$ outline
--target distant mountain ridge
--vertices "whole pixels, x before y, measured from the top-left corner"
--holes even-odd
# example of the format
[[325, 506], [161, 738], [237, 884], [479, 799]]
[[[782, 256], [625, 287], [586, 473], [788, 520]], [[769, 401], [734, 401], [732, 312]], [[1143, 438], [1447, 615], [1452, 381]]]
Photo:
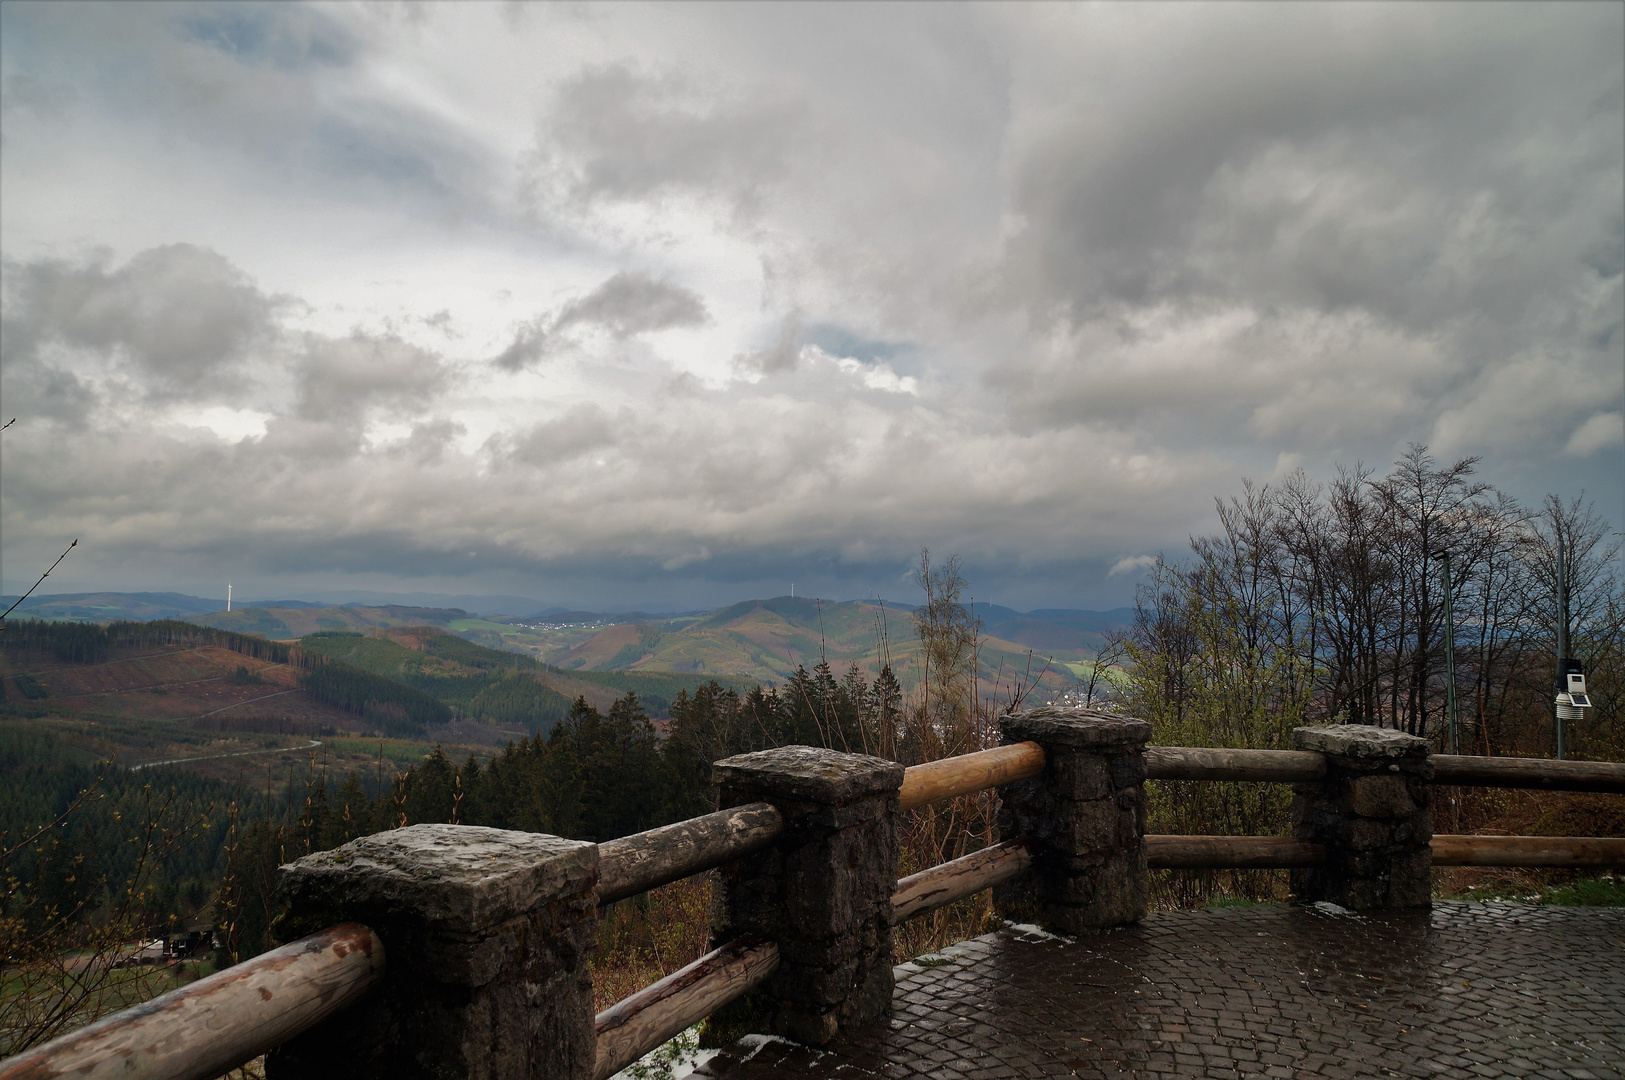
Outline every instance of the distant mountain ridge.
[[[212, 598], [172, 592], [102, 592], [32, 595], [13, 614], [49, 619], [72, 619], [102, 621], [147, 621], [223, 612], [227, 604], [224, 597]], [[343, 601], [316, 601], [292, 599], [244, 599], [239, 595], [232, 600], [232, 610], [256, 608], [296, 609], [406, 607], [427, 610], [452, 610], [513, 616], [541, 609], [542, 617], [565, 610], [558, 607], [546, 607], [533, 600], [518, 597], [372, 593], [355, 595]], [[17, 596], [0, 596], [0, 611], [10, 606]]]
[[[570, 673], [621, 672], [711, 677], [738, 683], [782, 683], [800, 667], [810, 668], [826, 659], [838, 671], [854, 663], [872, 673], [888, 658], [904, 682], [918, 677], [918, 646], [909, 605], [874, 601], [832, 601], [786, 596], [743, 601], [710, 611], [668, 615], [552, 609], [525, 616], [478, 615], [461, 608], [402, 605], [329, 605], [308, 601], [250, 601], [223, 612], [207, 599], [175, 594], [98, 593], [35, 597], [19, 611], [23, 615], [96, 620], [178, 618], [206, 626], [287, 641], [322, 632], [378, 633], [411, 626], [434, 627], [487, 647], [525, 654]], [[983, 638], [980, 655], [983, 679], [993, 686], [1044, 670], [1046, 683], [1066, 683], [1082, 674], [1109, 632], [1132, 623], [1134, 610], [1126, 607], [1102, 611], [1049, 608], [1023, 612], [996, 604], [975, 606]]]
[[347, 605], [322, 606], [308, 605], [299, 607], [270, 607], [248, 606], [186, 617], [186, 621], [221, 629], [285, 640], [323, 631], [360, 632], [372, 629], [419, 625], [444, 628], [457, 621], [469, 619], [469, 613], [461, 609], [447, 609], [389, 605], [370, 607]]
[[[17, 607], [12, 617], [23, 616], [50, 619], [150, 621], [205, 613], [225, 608], [225, 598], [214, 599], [169, 592], [88, 592], [32, 596]], [[15, 595], [0, 597], [0, 611], [9, 606], [17, 599]]]

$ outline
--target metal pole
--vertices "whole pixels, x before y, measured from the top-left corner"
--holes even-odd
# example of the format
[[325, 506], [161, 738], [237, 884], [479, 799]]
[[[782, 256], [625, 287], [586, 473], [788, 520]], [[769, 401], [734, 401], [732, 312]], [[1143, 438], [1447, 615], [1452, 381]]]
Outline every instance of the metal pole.
[[1452, 582], [1449, 550], [1440, 552], [1443, 561], [1444, 579], [1445, 653], [1447, 682], [1446, 686], [1449, 752], [1453, 755], [1458, 754], [1458, 732], [1459, 724], [1455, 664], [1453, 648], [1454, 626], [1452, 607]]
[[[1557, 543], [1558, 613], [1557, 677], [1560, 682], [1564, 673], [1568, 650], [1568, 602], [1564, 543], [1560, 526], [1555, 533]], [[1558, 760], [1564, 759], [1564, 725], [1561, 709], [1554, 705], [1556, 756]]]

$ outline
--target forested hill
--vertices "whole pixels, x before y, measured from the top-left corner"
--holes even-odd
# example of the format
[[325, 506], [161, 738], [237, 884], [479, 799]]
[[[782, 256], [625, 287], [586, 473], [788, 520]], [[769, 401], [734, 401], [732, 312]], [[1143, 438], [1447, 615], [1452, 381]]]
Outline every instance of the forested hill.
[[[834, 602], [787, 596], [743, 602], [702, 615], [594, 625], [584, 630], [553, 629], [553, 644], [539, 644], [536, 651], [553, 665], [574, 671], [607, 671], [693, 673], [745, 682], [782, 683], [803, 667], [810, 669], [825, 660], [839, 671], [854, 663], [872, 674], [887, 660], [906, 685], [916, 679], [918, 646], [911, 608], [872, 601]], [[1103, 612], [1058, 609], [1024, 613], [998, 606], [978, 605], [974, 610], [981, 632], [980, 663], [983, 678], [990, 686], [1005, 681], [1032, 662], [1034, 673], [1050, 663], [1046, 680], [1056, 692], [1063, 689], [1100, 647], [1107, 633], [1132, 623], [1132, 608]]]
[[579, 696], [603, 710], [630, 691], [653, 717], [669, 717], [672, 702], [684, 691], [691, 694], [711, 680], [703, 676], [654, 672], [571, 672], [540, 662], [531, 656], [481, 646], [432, 626], [413, 626], [375, 630], [369, 633], [321, 631], [300, 639], [300, 648], [332, 658], [358, 670], [396, 680], [449, 705], [473, 719], [546, 733]]

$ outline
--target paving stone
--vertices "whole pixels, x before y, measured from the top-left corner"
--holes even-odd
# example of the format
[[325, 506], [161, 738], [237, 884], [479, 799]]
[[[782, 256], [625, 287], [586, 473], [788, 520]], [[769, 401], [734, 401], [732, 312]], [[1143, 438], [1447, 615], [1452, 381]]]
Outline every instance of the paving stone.
[[823, 1055], [760, 1055], [723, 1069], [723, 1080], [896, 1080], [913, 1076], [950, 1080], [1032, 1080], [1048, 1077], [1255, 1076], [1305, 1078], [1364, 1077], [1620, 1077], [1625, 1074], [1625, 910], [1437, 902], [1431, 910], [1330, 915], [1305, 907], [1276, 906], [1151, 914], [1140, 924], [1067, 939], [1036, 939], [1009, 929], [943, 951], [959, 962], [936, 968], [899, 967], [891, 1019], [858, 1037], [842, 1037]]

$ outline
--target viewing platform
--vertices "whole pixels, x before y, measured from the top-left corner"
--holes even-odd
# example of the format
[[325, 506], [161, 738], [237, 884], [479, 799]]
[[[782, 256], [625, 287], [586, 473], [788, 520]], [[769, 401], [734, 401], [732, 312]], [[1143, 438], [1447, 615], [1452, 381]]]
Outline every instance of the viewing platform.
[[727, 1080], [1012, 1080], [1049, 1077], [1309, 1077], [1625, 1078], [1625, 909], [1434, 901], [1432, 909], [1349, 914], [1308, 906], [1276, 905], [1152, 913], [1139, 924], [1068, 938], [1010, 929], [958, 943], [919, 963], [899, 966], [891, 1018], [871, 1031], [842, 1039], [822, 1051], [773, 1042], [721, 1052], [697, 1071]]
[[[719, 811], [603, 843], [483, 827], [423, 824], [376, 833], [279, 868], [277, 933], [290, 943], [0, 1063], [0, 1080], [209, 1080], [263, 1052], [268, 1080], [607, 1080], [699, 1022], [730, 1049], [703, 1064], [718, 1079], [985, 1080], [1082, 1076], [1463, 1077], [1625, 1078], [1625, 911], [1432, 901], [1435, 866], [1625, 868], [1625, 837], [1447, 836], [1432, 831], [1435, 787], [1482, 786], [1625, 793], [1625, 764], [1435, 755], [1421, 737], [1355, 724], [1294, 729], [1291, 751], [1150, 746], [1151, 724], [1116, 714], [1047, 706], [1000, 717], [1001, 746], [907, 768], [890, 760], [808, 746], [775, 747], [714, 762]], [[712, 873], [711, 952], [594, 1015], [591, 966], [604, 907], [699, 873]], [[1293, 791], [1291, 836], [1148, 835], [1147, 780], [1289, 783]], [[903, 878], [899, 873], [901, 814], [979, 792], [997, 792], [997, 843]], [[1287, 868], [1298, 904], [1177, 912], [1148, 910], [1152, 869]], [[988, 888], [1005, 929], [893, 967], [895, 928]]]

